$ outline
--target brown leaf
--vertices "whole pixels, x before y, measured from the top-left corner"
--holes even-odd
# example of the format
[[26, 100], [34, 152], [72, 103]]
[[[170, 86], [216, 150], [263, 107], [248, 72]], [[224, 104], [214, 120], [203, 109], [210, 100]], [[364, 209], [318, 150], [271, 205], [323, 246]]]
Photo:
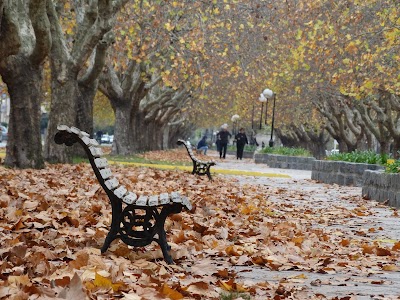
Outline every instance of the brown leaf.
[[391, 254], [390, 250], [385, 249], [383, 248], [377, 247], [376, 250], [376, 254], [379, 256], [390, 256]]
[[75, 273], [71, 280], [70, 284], [66, 287], [59, 293], [58, 298], [67, 299], [86, 299], [86, 295], [83, 290], [83, 286], [80, 277]]

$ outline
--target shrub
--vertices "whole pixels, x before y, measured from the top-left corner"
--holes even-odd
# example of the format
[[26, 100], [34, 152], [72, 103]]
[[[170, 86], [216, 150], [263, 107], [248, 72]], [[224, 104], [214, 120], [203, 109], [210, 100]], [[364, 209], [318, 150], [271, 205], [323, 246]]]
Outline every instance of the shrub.
[[385, 172], [388, 173], [400, 173], [400, 160], [395, 160], [394, 162], [385, 164]]
[[385, 155], [378, 154], [374, 152], [369, 150], [367, 151], [356, 151], [358, 150], [347, 153], [339, 153], [333, 154], [327, 157], [327, 160], [340, 161], [345, 161], [350, 162], [361, 163], [376, 164], [385, 165], [388, 158], [388, 155], [384, 154]]
[[312, 155], [309, 151], [303, 148], [299, 148], [279, 147], [265, 147], [259, 152], [261, 153], [274, 154], [281, 155], [294, 156], [311, 157]]

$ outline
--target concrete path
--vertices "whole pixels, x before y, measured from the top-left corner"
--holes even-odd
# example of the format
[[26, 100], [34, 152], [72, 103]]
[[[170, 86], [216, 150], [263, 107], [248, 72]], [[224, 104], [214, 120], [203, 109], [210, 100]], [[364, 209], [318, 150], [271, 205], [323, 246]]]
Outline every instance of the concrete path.
[[[305, 289], [311, 295], [320, 294], [326, 296], [317, 299], [346, 299], [357, 300], [400, 299], [400, 272], [386, 272], [371, 269], [369, 274], [345, 271], [334, 274], [322, 274], [300, 271], [272, 271], [267, 268], [263, 268], [251, 266], [239, 266], [235, 268], [240, 280], [252, 282], [278, 282], [282, 280], [292, 280], [296, 285]], [[233, 176], [243, 184], [256, 184], [263, 185], [273, 190], [282, 189], [288, 194], [296, 195], [303, 194], [302, 199], [287, 199], [291, 204], [306, 207], [323, 209], [334, 206], [350, 209], [357, 206], [355, 199], [361, 200], [361, 187], [345, 187], [320, 183], [311, 180], [311, 171], [280, 169], [271, 168], [263, 164], [256, 164], [250, 159], [236, 160], [235, 156], [229, 156], [225, 159], [220, 159], [215, 151], [211, 151], [207, 154], [217, 162], [217, 166], [213, 167], [218, 170], [237, 170], [290, 175], [290, 178], [225, 175], [218, 174], [218, 176]], [[341, 231], [348, 232], [348, 239], [357, 238], [354, 234], [355, 230], [368, 230], [368, 228], [383, 228], [377, 232], [367, 236], [373, 241], [381, 243], [387, 241], [393, 243], [400, 240], [400, 218], [395, 216], [392, 208], [375, 203], [369, 209], [373, 214], [349, 220], [345, 229], [342, 223], [324, 225], [324, 229], [329, 231], [339, 227]], [[281, 197], [274, 197], [272, 192], [268, 199], [272, 201], [282, 201]], [[400, 262], [395, 263], [400, 269]]]

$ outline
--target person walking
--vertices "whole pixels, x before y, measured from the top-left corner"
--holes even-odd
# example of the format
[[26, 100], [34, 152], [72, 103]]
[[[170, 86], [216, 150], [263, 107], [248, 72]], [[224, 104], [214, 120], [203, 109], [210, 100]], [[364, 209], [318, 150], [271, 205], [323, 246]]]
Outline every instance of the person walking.
[[226, 154], [228, 142], [230, 137], [232, 136], [230, 132], [228, 130], [228, 126], [227, 124], [223, 124], [221, 127], [221, 129], [217, 134], [217, 141], [219, 141], [219, 146], [220, 146], [219, 150], [220, 158], [226, 159]]
[[201, 140], [198, 142], [197, 147], [197, 151], [201, 153], [203, 150], [204, 155], [208, 154], [207, 153], [208, 147], [206, 141], [207, 137], [205, 136], [203, 136]]
[[248, 140], [246, 135], [245, 132], [244, 128], [240, 128], [239, 132], [235, 137], [237, 148], [237, 159], [238, 159], [242, 160], [244, 148], [245, 144], [248, 144]]

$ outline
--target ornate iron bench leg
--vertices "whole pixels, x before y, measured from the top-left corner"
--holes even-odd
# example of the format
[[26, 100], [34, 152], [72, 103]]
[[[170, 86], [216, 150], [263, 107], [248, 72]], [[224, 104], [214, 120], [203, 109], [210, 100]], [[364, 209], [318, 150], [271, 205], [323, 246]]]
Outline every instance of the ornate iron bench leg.
[[193, 169], [192, 174], [197, 174], [197, 164], [193, 159]]
[[169, 214], [173, 213], [177, 213], [181, 211], [181, 208], [169, 207], [163, 207], [163, 208], [157, 220], [155, 225], [157, 229], [158, 236], [158, 240], [157, 241], [162, 251], [164, 258], [165, 261], [169, 264], [173, 264], [174, 262], [172, 258], [170, 253], [171, 247], [167, 242], [167, 238], [164, 226], [165, 225], [165, 221]]
[[174, 262], [170, 254], [171, 246], [167, 243], [166, 234], [163, 227], [162, 229], [159, 233], [159, 240], [158, 242], [162, 251], [164, 258], [165, 261], [169, 264], [174, 264]]
[[122, 203], [118, 201], [111, 201], [112, 211], [112, 220], [110, 229], [107, 235], [103, 245], [101, 249], [101, 253], [102, 253], [106, 252], [112, 242], [113, 241], [118, 238], [118, 234], [121, 220], [122, 208]]
[[101, 249], [101, 253], [105, 253], [109, 247], [113, 240], [114, 241], [117, 237], [118, 231], [116, 230], [110, 229], [110, 230], [107, 235], [103, 245]]
[[212, 181], [213, 180], [211, 175], [210, 170], [211, 165], [208, 165], [207, 167], [206, 174], [210, 181]]

